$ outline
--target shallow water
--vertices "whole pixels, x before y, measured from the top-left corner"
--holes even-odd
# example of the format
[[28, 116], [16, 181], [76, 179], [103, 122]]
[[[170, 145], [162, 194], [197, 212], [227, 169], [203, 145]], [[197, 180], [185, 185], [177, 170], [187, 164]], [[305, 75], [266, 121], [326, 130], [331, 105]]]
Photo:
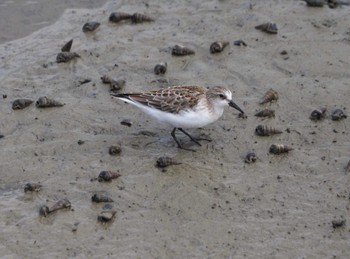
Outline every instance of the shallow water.
[[[349, 118], [338, 122], [330, 120], [330, 112], [337, 106], [348, 112], [349, 82], [349, 9], [310, 9], [301, 1], [251, 1], [252, 5], [244, 1], [205, 1], [198, 4], [178, 0], [165, 2], [111, 1], [97, 10], [66, 10], [57, 22], [26, 37], [0, 45], [0, 95], [7, 94], [0, 101], [0, 133], [5, 137], [1, 139], [0, 218], [0, 257], [46, 257], [191, 258], [310, 258], [349, 257], [349, 226], [334, 230], [331, 223], [335, 219], [346, 219], [349, 223], [349, 175], [343, 171], [350, 158]], [[197, 146], [191, 144], [185, 136], [179, 135], [179, 139], [198, 152], [178, 150], [170, 135], [170, 129], [160, 125], [134, 108], [110, 97], [108, 86], [101, 83], [100, 77], [105, 74], [127, 80], [124, 92], [156, 89], [167, 84], [225, 85], [234, 92], [235, 101], [248, 115], [248, 119], [239, 119], [236, 111], [228, 108], [220, 120], [202, 129], [188, 131], [195, 136], [203, 133], [214, 141]], [[114, 199], [113, 208], [118, 211], [112, 224], [100, 225], [96, 218], [104, 205], [91, 203], [91, 196], [96, 192], [104, 192]], [[13, 111], [10, 104], [17, 98], [30, 98], [35, 100], [44, 95], [65, 103], [63, 107], [39, 110], [34, 104], [21, 111]], [[134, 24], [127, 23], [113, 24], [108, 22], [108, 14], [115, 11], [147, 13], [156, 19], [154, 23]], [[72, 210], [59, 211], [46, 218], [39, 217], [38, 208], [44, 204], [51, 205], [64, 197], [72, 202]], [[56, 64], [55, 59], [63, 44], [74, 38], [72, 50], [82, 57], [67, 64]], [[259, 123], [283, 129], [283, 134], [267, 138], [255, 136], [254, 130]], [[176, 43], [196, 49], [196, 55], [187, 57], [171, 57], [170, 50]], [[170, 167], [164, 171], [155, 167], [157, 158], [163, 155], [174, 157], [183, 164]], [[267, 152], [272, 143], [283, 143], [295, 148], [288, 155], [274, 156]], [[254, 29], [256, 25], [271, 20], [278, 24], [278, 35], [268, 35]], [[217, 39], [230, 40], [230, 46], [217, 56], [209, 53], [209, 45]], [[109, 183], [101, 183], [95, 180], [101, 170], [119, 171], [121, 177]], [[278, 102], [259, 106], [260, 98], [271, 87], [279, 93]], [[320, 106], [327, 106], [327, 116], [322, 122], [312, 122], [309, 118], [311, 111]], [[44, 189], [36, 194], [25, 194], [22, 189], [26, 182], [40, 182]], [[276, 109], [276, 118], [262, 120], [253, 115], [265, 107]], [[82, 25], [90, 20], [101, 22], [100, 28], [95, 33], [83, 34]], [[163, 76], [154, 75], [153, 66], [160, 61], [168, 62], [168, 72]], [[258, 162], [249, 165], [244, 163], [244, 155], [251, 150], [257, 152]], [[108, 148], [119, 143], [123, 149], [119, 156], [109, 156]], [[234, 47], [233, 40], [243, 39], [249, 46]], [[119, 124], [125, 117], [133, 122], [131, 128]], [[91, 79], [90, 83], [80, 84], [81, 79]], [[288, 57], [280, 55], [282, 50], [287, 50]]]
[[26, 36], [39, 29], [50, 25], [60, 17], [65, 9], [72, 8], [95, 8], [103, 6], [106, 0], [101, 0], [97, 1], [91, 0], [76, 0], [72, 1], [62, 0], [48, 0], [26, 1], [9, 1], [2, 0], [0, 3], [0, 29], [1, 33], [0, 38], [0, 44]]

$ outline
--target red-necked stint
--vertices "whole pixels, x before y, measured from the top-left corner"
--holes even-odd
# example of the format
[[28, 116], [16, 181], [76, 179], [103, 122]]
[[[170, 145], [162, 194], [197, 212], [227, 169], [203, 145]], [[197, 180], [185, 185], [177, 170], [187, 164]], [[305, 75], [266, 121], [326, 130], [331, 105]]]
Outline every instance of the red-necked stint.
[[242, 113], [244, 113], [240, 107], [233, 102], [231, 91], [226, 88], [221, 86], [217, 86], [207, 89], [200, 86], [174, 86], [157, 90], [134, 93], [119, 93], [121, 94], [112, 93], [111, 95], [118, 98], [139, 108], [146, 113], [155, 118], [159, 121], [170, 125], [174, 127], [171, 134], [179, 148], [189, 150], [181, 145], [175, 135], [176, 128], [181, 131], [197, 144], [200, 145], [198, 141], [204, 139], [196, 139], [182, 129], [185, 128], [200, 128], [216, 121], [221, 117], [226, 106], [230, 106], [236, 109]]

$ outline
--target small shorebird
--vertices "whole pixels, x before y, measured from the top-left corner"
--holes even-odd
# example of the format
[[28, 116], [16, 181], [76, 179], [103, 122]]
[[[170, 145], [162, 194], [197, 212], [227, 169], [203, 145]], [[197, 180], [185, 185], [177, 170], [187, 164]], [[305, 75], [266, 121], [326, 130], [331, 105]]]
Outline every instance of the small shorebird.
[[233, 102], [231, 91], [223, 87], [218, 86], [208, 89], [198, 86], [175, 86], [157, 90], [135, 93], [131, 93], [111, 94], [111, 95], [136, 106], [146, 113], [155, 118], [161, 122], [168, 124], [174, 127], [171, 134], [179, 148], [189, 150], [181, 145], [175, 135], [176, 128], [181, 131], [197, 144], [200, 145], [199, 140], [209, 140], [207, 139], [196, 139], [186, 132], [183, 128], [200, 128], [216, 121], [221, 117], [226, 106], [230, 106], [243, 113], [239, 106]]

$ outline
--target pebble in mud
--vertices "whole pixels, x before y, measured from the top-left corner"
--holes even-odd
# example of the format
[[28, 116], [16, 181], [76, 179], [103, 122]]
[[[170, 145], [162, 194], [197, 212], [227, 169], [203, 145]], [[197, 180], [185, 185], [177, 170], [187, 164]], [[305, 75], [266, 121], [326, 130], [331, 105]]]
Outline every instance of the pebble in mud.
[[25, 193], [30, 192], [39, 192], [41, 190], [42, 186], [41, 184], [37, 183], [27, 183], [24, 187], [24, 191]]
[[175, 56], [179, 56], [194, 55], [195, 53], [195, 51], [182, 45], [177, 45], [179, 44], [175, 45], [172, 49], [172, 55]]
[[39, 108], [44, 108], [55, 107], [59, 107], [64, 106], [64, 104], [53, 99], [49, 98], [45, 96], [43, 97], [41, 97], [37, 100], [36, 105]]
[[177, 165], [181, 164], [181, 163], [177, 161], [173, 158], [168, 157], [164, 156], [166, 157], [161, 157], [157, 159], [156, 164], [157, 167], [162, 168], [169, 167], [167, 166], [173, 165]]
[[113, 156], [116, 156], [120, 154], [122, 150], [120, 145], [113, 145], [109, 147], [109, 154]]
[[107, 195], [95, 193], [91, 198], [91, 201], [96, 203], [107, 202], [114, 202], [112, 198], [108, 197]]
[[71, 204], [69, 200], [65, 198], [65, 199], [60, 200], [57, 202], [50, 208], [46, 205], [41, 206], [40, 210], [39, 208], [39, 213], [40, 215], [45, 217], [54, 212], [61, 209], [71, 208]]
[[112, 80], [115, 80], [113, 79], [107, 75], [103, 75], [100, 79], [101, 79], [102, 83], [106, 84], [110, 84]]
[[82, 79], [78, 79], [76, 82], [76, 86], [78, 87], [85, 84], [90, 83], [92, 80], [88, 78], [80, 78]]
[[109, 17], [109, 21], [112, 22], [117, 23], [124, 20], [131, 19], [131, 17], [132, 15], [127, 13], [121, 12], [115, 12], [111, 13]]
[[284, 60], [288, 60], [289, 58], [288, 52], [286, 50], [282, 50], [280, 53], [280, 54], [283, 59]]
[[269, 103], [267, 102], [277, 101], [279, 97], [277, 92], [271, 88], [272, 89], [270, 89], [265, 93], [260, 102], [260, 104], [264, 104]]
[[274, 23], [273, 23], [267, 22], [269, 23], [265, 23], [255, 26], [255, 29], [272, 34], [277, 34], [278, 30], [277, 25]]
[[333, 111], [331, 115], [332, 120], [335, 121], [341, 120], [347, 118], [347, 116], [342, 109], [337, 109]]
[[120, 91], [124, 86], [126, 82], [124, 79], [116, 79], [112, 78], [107, 75], [104, 75], [101, 77], [102, 83], [111, 85], [110, 86], [110, 90], [114, 92], [116, 91]]
[[105, 203], [102, 208], [102, 210], [111, 210], [113, 208], [113, 204], [111, 203]]
[[80, 222], [76, 222], [71, 226], [71, 230], [72, 232], [76, 232], [78, 229], [78, 225], [79, 227]]
[[292, 148], [286, 145], [282, 144], [272, 144], [269, 149], [269, 151], [271, 154], [280, 155], [278, 154], [288, 153], [288, 152], [293, 150]]
[[84, 33], [88, 32], [92, 32], [96, 30], [100, 25], [100, 23], [92, 21], [93, 22], [88, 22], [83, 25], [82, 30]]
[[112, 80], [110, 83], [110, 90], [113, 92], [119, 91], [122, 90], [122, 89], [124, 86], [126, 82], [124, 79], [118, 79], [116, 80]]
[[270, 118], [275, 117], [275, 110], [269, 109], [266, 109], [262, 110], [256, 113], [255, 116], [258, 117], [265, 117]]
[[344, 219], [339, 219], [337, 220], [333, 220], [332, 223], [332, 227], [335, 229], [343, 227], [346, 225], [346, 220]]
[[237, 40], [232, 43], [236, 46], [245, 46], [246, 48], [247, 44], [242, 40]]
[[157, 75], [161, 74], [165, 74], [167, 70], [167, 63], [165, 62], [161, 62], [157, 64], [156, 64], [154, 68], [154, 73]]
[[325, 117], [326, 109], [327, 108], [322, 107], [314, 110], [313, 110], [310, 116], [310, 119], [314, 121], [317, 121], [323, 119]]
[[210, 53], [212, 53], [213, 54], [222, 52], [225, 48], [225, 47], [229, 45], [229, 42], [227, 41], [217, 41], [213, 42], [210, 46]]
[[104, 181], [108, 182], [112, 181], [112, 180], [120, 177], [121, 176], [118, 172], [106, 171], [101, 171], [98, 177], [98, 181], [100, 182], [104, 182]]
[[12, 109], [14, 110], [18, 110], [23, 109], [29, 106], [33, 103], [33, 100], [27, 99], [17, 99], [13, 101], [12, 105]]
[[282, 131], [275, 128], [264, 125], [258, 125], [255, 130], [255, 134], [259, 136], [271, 136], [277, 134], [281, 134], [282, 132]]
[[257, 157], [255, 153], [256, 152], [249, 152], [245, 157], [244, 162], [249, 164], [251, 163], [255, 163], [257, 161]]
[[303, 0], [306, 2], [307, 6], [314, 7], [323, 7], [325, 3], [325, 0]]
[[137, 23], [148, 22], [153, 22], [154, 20], [154, 19], [147, 15], [139, 13], [134, 13], [131, 17], [132, 24], [133, 23]]
[[119, 123], [122, 123], [120, 124], [124, 126], [131, 127], [132, 126], [132, 122], [128, 119], [124, 119]]
[[130, 19], [132, 23], [138, 23], [149, 22], [153, 22], [154, 20], [153, 18], [147, 15], [139, 13], [130, 14], [121, 12], [112, 12], [109, 17], [109, 21], [112, 22], [117, 23], [124, 20], [128, 20]]
[[116, 215], [116, 211], [114, 210], [105, 210], [101, 212], [100, 212], [97, 218], [98, 221], [104, 224], [104, 223], [108, 223], [109, 222], [113, 219], [114, 219], [115, 215]]
[[57, 54], [56, 58], [56, 62], [59, 63], [66, 63], [76, 58], [78, 58], [81, 56], [74, 52], [61, 52]]
[[71, 39], [71, 40], [64, 44], [65, 45], [61, 48], [61, 52], [70, 52], [73, 42], [73, 39]]

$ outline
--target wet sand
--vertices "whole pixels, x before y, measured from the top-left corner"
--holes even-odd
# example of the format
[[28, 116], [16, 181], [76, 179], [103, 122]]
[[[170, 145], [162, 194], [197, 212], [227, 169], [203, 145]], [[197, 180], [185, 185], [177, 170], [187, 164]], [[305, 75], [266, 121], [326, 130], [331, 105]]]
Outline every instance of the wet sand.
[[[57, 22], [26, 37], [0, 45], [0, 95], [7, 95], [0, 99], [0, 134], [5, 136], [1, 138], [0, 221], [1, 230], [0, 255], [4, 257], [47, 257], [188, 258], [346, 258], [350, 256], [349, 175], [344, 169], [350, 158], [349, 118], [334, 122], [329, 117], [334, 108], [342, 108], [349, 116], [349, 73], [350, 55], [349, 8], [309, 8], [301, 1], [204, 1], [200, 4], [177, 0], [164, 2], [111, 1], [98, 10], [67, 10]], [[220, 120], [202, 129], [188, 130], [195, 136], [204, 135], [212, 138], [212, 142], [203, 142], [201, 147], [191, 144], [185, 136], [179, 135], [179, 140], [198, 152], [179, 150], [170, 135], [171, 128], [159, 124], [133, 107], [110, 97], [109, 87], [101, 82], [100, 77], [105, 74], [126, 80], [125, 92], [153, 89], [169, 85], [224, 85], [233, 91], [236, 103], [246, 112], [248, 119], [239, 118], [236, 110], [228, 108]], [[113, 222], [103, 225], [96, 221], [103, 205], [91, 203], [91, 196], [97, 192], [107, 193], [113, 200], [113, 207], [117, 212]], [[18, 98], [29, 98], [35, 101], [42, 96], [48, 96], [65, 103], [63, 107], [40, 109], [33, 104], [24, 110], [12, 111], [12, 102]], [[108, 22], [108, 14], [115, 11], [146, 13], [156, 19], [154, 23], [132, 24], [125, 22], [113, 24]], [[62, 46], [70, 39], [74, 39], [72, 49], [82, 57], [66, 64], [56, 64], [55, 59]], [[51, 205], [63, 198], [70, 200], [72, 208], [54, 213], [48, 217], [39, 217], [40, 205]], [[282, 129], [283, 134], [267, 137], [256, 136], [254, 132], [258, 123]], [[171, 57], [171, 46], [182, 44], [194, 49], [197, 54], [187, 57]], [[155, 167], [157, 158], [165, 154], [183, 163], [169, 167], [164, 171]], [[267, 152], [272, 143], [283, 143], [295, 149], [285, 155], [275, 156]], [[270, 87], [279, 93], [278, 102], [259, 106], [260, 98]], [[254, 29], [256, 25], [270, 21], [276, 23], [279, 30], [277, 35], [270, 35]], [[227, 40], [231, 43], [221, 54], [209, 54], [209, 45], [216, 40]], [[95, 181], [102, 170], [118, 171], [122, 176], [107, 183]], [[327, 107], [326, 117], [317, 123], [309, 119], [311, 111], [321, 106]], [[44, 187], [36, 194], [23, 193], [26, 182], [40, 182]], [[95, 33], [83, 34], [82, 25], [88, 21], [99, 21], [101, 25]], [[253, 115], [263, 108], [276, 109], [276, 118], [260, 119]], [[160, 61], [168, 62], [168, 72], [163, 76], [154, 76], [153, 67]], [[258, 161], [252, 164], [243, 163], [246, 153], [253, 150], [257, 153]], [[110, 156], [109, 146], [120, 144], [123, 152], [117, 156]], [[333, 229], [332, 220], [348, 220], [344, 227]], [[125, 118], [134, 122], [130, 128], [119, 123]], [[243, 39], [248, 46], [234, 46], [233, 41]], [[92, 81], [81, 85], [84, 78]]]
[[0, 4], [0, 29], [1, 33], [0, 38], [0, 44], [30, 35], [33, 32], [53, 23], [61, 16], [65, 9], [72, 8], [97, 8], [102, 6], [107, 0], [101, 0], [97, 1], [91, 0], [76, 0], [72, 1], [52, 0], [40, 0], [32, 1], [28, 0], [22, 1], [12, 1], [2, 1]]

